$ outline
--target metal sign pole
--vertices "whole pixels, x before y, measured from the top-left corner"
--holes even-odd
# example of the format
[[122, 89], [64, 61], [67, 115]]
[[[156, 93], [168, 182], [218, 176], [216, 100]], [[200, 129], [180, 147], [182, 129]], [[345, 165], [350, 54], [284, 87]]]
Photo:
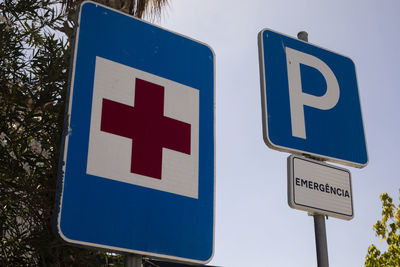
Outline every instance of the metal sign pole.
[[327, 240], [326, 233], [325, 220], [324, 215], [315, 214], [313, 215], [314, 219], [315, 239], [316, 245], [317, 259], [318, 267], [327, 267], [329, 266], [328, 257]]
[[[324, 215], [314, 214], [313, 217], [314, 217], [314, 221], [315, 239], [316, 243], [317, 261], [318, 267], [329, 267], [328, 255], [326, 230], [325, 221]], [[298, 39], [308, 42], [308, 34], [306, 31], [302, 31], [297, 34]]]
[[125, 257], [125, 262], [124, 266], [127, 267], [142, 267], [142, 256], [140, 255], [131, 254], [127, 254]]

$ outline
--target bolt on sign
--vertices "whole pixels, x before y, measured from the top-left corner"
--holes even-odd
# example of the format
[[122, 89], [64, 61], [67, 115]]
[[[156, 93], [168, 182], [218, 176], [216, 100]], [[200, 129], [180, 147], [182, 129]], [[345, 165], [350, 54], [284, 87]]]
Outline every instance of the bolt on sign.
[[214, 117], [215, 95], [215, 57], [211, 48], [200, 42], [140, 20], [94, 2], [83, 2], [79, 11], [67, 110], [68, 114], [64, 132], [64, 142], [59, 179], [60, 187], [56, 222], [57, 233], [64, 241], [74, 244], [194, 263], [205, 263], [212, 259], [214, 248], [215, 125]]

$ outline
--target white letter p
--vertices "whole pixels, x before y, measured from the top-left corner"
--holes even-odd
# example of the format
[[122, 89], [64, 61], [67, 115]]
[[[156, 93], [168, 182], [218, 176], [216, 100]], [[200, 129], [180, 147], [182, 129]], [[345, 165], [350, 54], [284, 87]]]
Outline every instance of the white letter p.
[[[340, 89], [336, 78], [333, 72], [323, 61], [316, 57], [288, 47], [285, 47], [286, 56], [289, 87], [290, 108], [291, 116], [292, 136], [306, 139], [306, 134], [304, 112], [304, 106], [313, 107], [322, 110], [328, 110], [333, 108], [338, 102], [340, 95]], [[327, 88], [325, 94], [321, 96], [317, 96], [303, 93], [302, 88], [300, 69], [300, 63], [314, 68], [321, 72], [326, 81]]]

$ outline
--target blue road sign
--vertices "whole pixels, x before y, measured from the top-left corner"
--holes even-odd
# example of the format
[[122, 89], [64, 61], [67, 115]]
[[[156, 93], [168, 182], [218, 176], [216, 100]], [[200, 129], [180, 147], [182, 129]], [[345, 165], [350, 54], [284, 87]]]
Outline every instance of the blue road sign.
[[258, 38], [260, 61], [260, 73], [263, 116], [263, 124], [264, 140], [269, 147], [282, 151], [308, 154], [320, 158], [357, 167], [367, 166], [368, 158], [355, 67], [353, 61], [349, 58], [308, 43], [267, 29], [260, 31]]
[[213, 255], [214, 239], [215, 138], [214, 91], [215, 82], [214, 65], [214, 54], [210, 47], [197, 41], [169, 31], [93, 2], [85, 2], [80, 8], [74, 51], [67, 121], [64, 132], [64, 142], [59, 179], [60, 187], [56, 222], [58, 235], [67, 242], [73, 244], [133, 253], [196, 263], [207, 263]]

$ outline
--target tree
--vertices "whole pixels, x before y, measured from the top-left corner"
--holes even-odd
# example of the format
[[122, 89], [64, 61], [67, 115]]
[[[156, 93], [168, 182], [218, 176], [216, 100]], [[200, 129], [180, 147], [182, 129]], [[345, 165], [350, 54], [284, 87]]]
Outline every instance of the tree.
[[[1, 0], [0, 5], [0, 206], [0, 233], [1, 237], [0, 256], [1, 265], [12, 266], [90, 266], [107, 265], [111, 261], [117, 265], [121, 263], [121, 258], [114, 254], [74, 247], [64, 244], [55, 237], [52, 230], [58, 167], [61, 137], [64, 119], [66, 90], [68, 85], [68, 79], [75, 8], [83, 1], [59, 0]], [[136, 0], [110, 0], [101, 2], [107, 4], [139, 17], [159, 15], [167, 0], [152, 1]]]
[[386, 251], [382, 253], [375, 245], [371, 245], [368, 249], [368, 253], [366, 256], [365, 266], [370, 267], [381, 267], [388, 266], [392, 267], [395, 266], [400, 267], [400, 203], [397, 207], [393, 203], [393, 199], [386, 193], [379, 195], [382, 202], [382, 220], [378, 220], [377, 222], [373, 227], [377, 236], [381, 238], [381, 243], [384, 239], [388, 247]]
[[[167, 0], [98, 0], [94, 2], [98, 2], [102, 4], [107, 5], [113, 8], [118, 9], [126, 13], [134, 16], [140, 18], [147, 17], [145, 16], [152, 18], [161, 16], [161, 12], [168, 2]], [[74, 12], [77, 6], [81, 4], [85, 0], [61, 0], [62, 4], [66, 7], [69, 12]]]

